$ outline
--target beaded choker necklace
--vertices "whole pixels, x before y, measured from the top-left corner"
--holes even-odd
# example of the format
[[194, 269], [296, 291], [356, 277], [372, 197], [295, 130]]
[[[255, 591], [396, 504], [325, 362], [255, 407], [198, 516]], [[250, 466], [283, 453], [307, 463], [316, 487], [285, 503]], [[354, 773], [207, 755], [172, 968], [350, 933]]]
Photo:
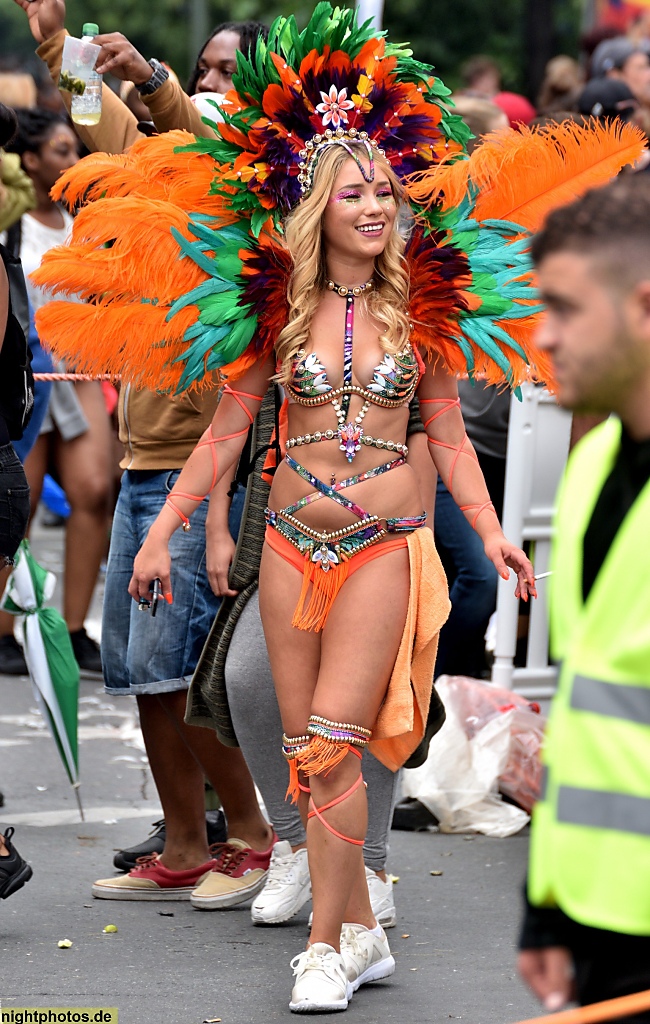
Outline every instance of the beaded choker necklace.
[[371, 289], [373, 285], [373, 280], [372, 279], [361, 285], [350, 288], [346, 286], [338, 284], [331, 280], [327, 280], [327, 290], [334, 291], [340, 296], [346, 298], [352, 298], [357, 297], [366, 291]]

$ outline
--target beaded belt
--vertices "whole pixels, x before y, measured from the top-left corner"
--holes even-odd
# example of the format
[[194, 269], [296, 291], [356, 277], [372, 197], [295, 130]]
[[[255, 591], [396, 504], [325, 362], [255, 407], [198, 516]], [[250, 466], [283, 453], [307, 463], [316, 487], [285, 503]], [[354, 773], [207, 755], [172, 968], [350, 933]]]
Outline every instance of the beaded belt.
[[[288, 450], [294, 447], [332, 440], [343, 441], [339, 430], [328, 429], [324, 431], [318, 431], [293, 438], [289, 438], [286, 443], [286, 449]], [[408, 448], [406, 444], [391, 441], [365, 434], [361, 434], [358, 439], [360, 443], [364, 445], [395, 452], [406, 457], [408, 453]], [[339, 446], [345, 451], [344, 442]]]
[[381, 527], [377, 517], [371, 517], [361, 529], [357, 522], [345, 528], [330, 532], [314, 530], [287, 513], [274, 511], [267, 508], [265, 512], [265, 522], [283, 535], [299, 552], [326, 572], [345, 559], [353, 556], [386, 536], [387, 530]]

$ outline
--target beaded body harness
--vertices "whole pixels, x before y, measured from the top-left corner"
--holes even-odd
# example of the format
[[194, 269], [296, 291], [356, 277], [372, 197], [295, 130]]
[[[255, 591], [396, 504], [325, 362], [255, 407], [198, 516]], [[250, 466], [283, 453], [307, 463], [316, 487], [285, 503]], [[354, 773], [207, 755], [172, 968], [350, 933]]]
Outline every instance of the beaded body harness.
[[[374, 372], [373, 381], [365, 388], [352, 383], [352, 349], [354, 318], [354, 299], [370, 285], [349, 289], [331, 284], [330, 288], [346, 299], [343, 384], [335, 390], [328, 381], [325, 368], [314, 354], [307, 356], [301, 351], [294, 362], [293, 379], [286, 387], [291, 401], [306, 406], [333, 405], [339, 429], [330, 429], [288, 439], [285, 463], [314, 488], [313, 492], [280, 511], [265, 509], [266, 523], [285, 537], [305, 558], [303, 593], [292, 623], [299, 628], [321, 630], [330, 608], [347, 575], [347, 561], [389, 534], [406, 533], [426, 525], [426, 512], [414, 517], [380, 519], [340, 493], [344, 489], [404, 465], [408, 449], [404, 444], [364, 434], [362, 423], [371, 403], [390, 409], [404, 405], [413, 397], [419, 378], [419, 368], [412, 348], [394, 357], [386, 355]], [[318, 479], [288, 453], [293, 447], [332, 440], [337, 441], [348, 462], [352, 463], [362, 444], [392, 451], [397, 457], [388, 462], [330, 485]], [[332, 532], [313, 530], [295, 517], [297, 512], [323, 497], [329, 498], [358, 517], [358, 522]], [[363, 397], [363, 407], [353, 421], [349, 416], [350, 401], [353, 394]], [[307, 603], [308, 583], [313, 585], [311, 601]]]

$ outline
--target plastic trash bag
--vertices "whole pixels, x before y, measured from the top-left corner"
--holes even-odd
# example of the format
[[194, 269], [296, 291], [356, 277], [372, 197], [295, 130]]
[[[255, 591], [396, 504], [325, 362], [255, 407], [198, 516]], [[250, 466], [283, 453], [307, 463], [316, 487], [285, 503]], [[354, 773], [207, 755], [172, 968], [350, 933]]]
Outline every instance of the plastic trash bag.
[[540, 776], [539, 755], [544, 720], [525, 699], [507, 690], [464, 677], [442, 677], [435, 684], [447, 711], [447, 721], [431, 744], [426, 762], [419, 768], [403, 771], [403, 795], [418, 798], [438, 820], [441, 832], [475, 831], [494, 837], [506, 837], [519, 831], [530, 821], [527, 811], [502, 801], [499, 788], [529, 811], [539, 793]]

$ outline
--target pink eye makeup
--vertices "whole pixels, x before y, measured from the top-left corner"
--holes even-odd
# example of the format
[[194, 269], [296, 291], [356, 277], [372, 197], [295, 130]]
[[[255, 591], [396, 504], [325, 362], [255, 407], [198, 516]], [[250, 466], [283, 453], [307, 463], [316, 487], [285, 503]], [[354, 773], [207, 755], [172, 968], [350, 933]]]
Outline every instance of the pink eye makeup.
[[[348, 189], [340, 192], [328, 201], [336, 203], [343, 202], [352, 203], [360, 201], [361, 197], [359, 191]], [[376, 193], [376, 197], [383, 202], [389, 201], [393, 199], [392, 189], [386, 188], [380, 190]]]
[[359, 192], [352, 190], [343, 190], [336, 195], [332, 201], [337, 202], [355, 202], [361, 199]]

